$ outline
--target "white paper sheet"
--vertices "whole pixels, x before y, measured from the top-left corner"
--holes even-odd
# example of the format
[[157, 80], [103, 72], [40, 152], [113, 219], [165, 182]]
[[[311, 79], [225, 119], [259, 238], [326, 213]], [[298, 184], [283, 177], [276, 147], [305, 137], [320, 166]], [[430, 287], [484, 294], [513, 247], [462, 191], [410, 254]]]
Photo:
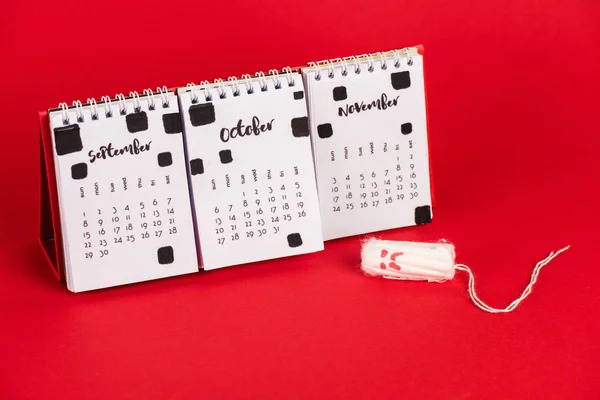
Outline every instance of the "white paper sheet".
[[324, 240], [431, 222], [431, 206], [425, 96], [423, 74], [423, 58], [413, 47], [411, 51], [412, 65], [408, 65], [408, 56], [399, 57], [400, 64], [396, 65], [392, 54], [383, 58], [372, 57], [372, 72], [369, 59], [363, 59], [357, 64], [353, 61], [303, 69], [308, 101], [311, 135], [313, 142]]
[[[285, 77], [267, 77], [263, 83], [257, 78], [234, 84], [227, 83], [222, 88], [197, 91], [198, 103], [193, 103], [194, 96], [189, 88], [179, 90], [179, 96], [184, 122], [184, 130], [190, 168], [189, 169], [203, 264], [205, 270], [322, 250], [323, 244], [305, 101], [301, 77], [296, 73], [287, 76], [295, 82], [291, 87]], [[225, 99], [218, 96], [224, 91]], [[213, 99], [205, 99], [209, 93]], [[266, 85], [265, 92], [260, 88]]]
[[159, 96], [154, 98], [155, 108], [151, 110], [152, 99], [142, 95], [137, 111], [133, 99], [125, 100], [126, 115], [121, 115], [119, 103], [114, 100], [108, 108], [98, 104], [96, 120], [92, 118], [94, 112], [91, 106], [83, 106], [82, 111], [83, 120], [78, 121], [76, 109], [68, 109], [68, 123], [64, 124], [62, 111], [50, 111], [50, 117], [64, 247], [66, 276], [68, 289], [77, 292], [199, 271], [185, 163], [183, 140], [177, 99], [172, 92], [167, 96], [169, 107], [164, 109]]

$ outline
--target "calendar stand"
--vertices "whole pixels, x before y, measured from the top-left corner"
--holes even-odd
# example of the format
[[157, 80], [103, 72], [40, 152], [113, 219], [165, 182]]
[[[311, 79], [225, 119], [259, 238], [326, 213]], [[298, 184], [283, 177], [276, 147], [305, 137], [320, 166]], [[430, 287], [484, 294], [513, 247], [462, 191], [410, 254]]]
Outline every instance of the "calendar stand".
[[40, 194], [40, 231], [39, 242], [48, 261], [55, 275], [60, 281], [64, 281], [64, 266], [62, 238], [60, 224], [60, 216], [58, 206], [58, 198], [50, 132], [48, 113], [47, 111], [39, 112], [40, 132], [40, 167], [41, 171]]
[[[61, 220], [59, 208], [58, 192], [54, 160], [53, 138], [51, 131], [48, 111], [39, 111], [38, 116], [40, 126], [39, 130], [40, 140], [40, 174], [41, 178], [40, 185], [40, 228], [38, 240], [52, 270], [59, 281], [65, 281], [65, 257], [63, 247], [63, 236], [61, 226]], [[425, 105], [425, 116], [427, 127], [428, 142], [430, 143], [431, 128], [427, 104], [427, 81], [425, 77], [425, 70], [423, 69]], [[429, 178], [431, 201], [431, 206], [435, 208], [436, 202], [433, 181], [433, 175], [431, 165], [431, 154], [429, 154]], [[422, 56], [424, 52], [423, 46], [416, 46], [417, 52]], [[309, 66], [295, 67], [294, 70], [301, 70]]]

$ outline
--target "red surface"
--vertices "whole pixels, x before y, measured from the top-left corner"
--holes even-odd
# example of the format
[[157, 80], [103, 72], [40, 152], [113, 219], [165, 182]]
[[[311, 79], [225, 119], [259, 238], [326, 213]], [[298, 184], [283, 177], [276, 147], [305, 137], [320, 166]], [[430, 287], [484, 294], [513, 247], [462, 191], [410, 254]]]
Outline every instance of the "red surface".
[[[395, 1], [384, 4], [355, 1], [306, 1], [287, 6], [280, 1], [177, 4], [173, 2], [40, 2], [5, 0], [0, 4], [0, 27], [2, 136], [0, 219], [0, 397], [12, 399], [67, 398], [319, 398], [600, 399], [598, 368], [600, 334], [597, 248], [599, 215], [597, 208], [600, 70], [600, 14], [595, 1]], [[466, 295], [466, 275], [444, 284], [389, 281], [364, 277], [358, 270], [360, 237], [329, 242], [322, 253], [76, 295], [57, 283], [37, 243], [38, 223], [39, 140], [36, 112], [62, 102], [164, 85], [171, 86], [330, 58], [419, 44], [425, 45], [430, 130], [437, 203], [432, 225], [382, 233], [383, 238], [414, 240], [450, 239], [458, 248], [458, 260], [474, 269], [481, 297], [494, 306], [507, 305], [527, 283], [534, 264], [551, 250], [570, 244], [572, 248], [543, 270], [533, 294], [511, 315], [490, 315], [476, 309]]]

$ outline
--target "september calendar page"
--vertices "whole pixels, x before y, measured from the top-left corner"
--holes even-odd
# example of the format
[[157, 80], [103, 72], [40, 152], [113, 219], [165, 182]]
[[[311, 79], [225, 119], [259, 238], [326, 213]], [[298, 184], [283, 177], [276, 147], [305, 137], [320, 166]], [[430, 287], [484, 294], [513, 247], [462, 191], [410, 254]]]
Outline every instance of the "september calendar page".
[[295, 73], [282, 77], [269, 77], [207, 88], [193, 92], [189, 88], [179, 91], [189, 162], [189, 170], [202, 258], [203, 268], [208, 270], [221, 267], [323, 250], [323, 244], [304, 92], [300, 75]]
[[58, 186], [60, 212], [65, 248], [66, 279], [69, 289], [75, 292], [199, 271], [186, 173], [180, 118], [176, 98], [172, 93], [164, 105], [157, 99], [141, 98], [138, 104], [128, 100], [95, 107], [87, 106], [65, 112], [58, 110], [49, 112]]
[[430, 222], [432, 218], [424, 84], [422, 57], [414, 48], [409, 55], [390, 54], [380, 57], [375, 56], [359, 61], [349, 60], [332, 65], [324, 65], [304, 70], [305, 84], [307, 88], [312, 138], [314, 144], [315, 160], [324, 236], [325, 240], [388, 229]]

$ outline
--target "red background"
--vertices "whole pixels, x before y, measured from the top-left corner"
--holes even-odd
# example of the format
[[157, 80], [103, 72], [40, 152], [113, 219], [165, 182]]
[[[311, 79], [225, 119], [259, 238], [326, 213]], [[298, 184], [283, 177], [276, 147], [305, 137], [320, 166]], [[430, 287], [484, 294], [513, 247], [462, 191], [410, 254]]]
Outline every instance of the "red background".
[[[286, 4], [279, 0], [214, 2], [139, 1], [57, 2], [4, 0], [0, 6], [1, 155], [0, 240], [0, 398], [341, 398], [446, 398], [455, 399], [600, 398], [598, 371], [600, 329], [597, 249], [599, 213], [597, 209], [600, 66], [600, 14], [595, 0], [534, 1], [511, 0], [475, 1], [396, 0], [388, 2], [319, 0]], [[75, 295], [56, 281], [36, 243], [38, 227], [38, 129], [36, 112], [69, 101], [162, 85], [173, 86], [329, 58], [396, 48], [423, 43], [425, 50], [431, 144], [437, 201], [433, 225], [383, 232], [383, 238], [430, 241], [446, 238], [457, 245], [458, 261], [472, 266], [482, 299], [495, 306], [505, 306], [521, 292], [536, 261], [566, 244], [573, 247], [544, 269], [532, 296], [510, 315], [491, 315], [476, 309], [467, 296], [465, 275], [443, 284], [368, 279], [358, 271], [360, 237], [329, 242], [321, 253]]]

